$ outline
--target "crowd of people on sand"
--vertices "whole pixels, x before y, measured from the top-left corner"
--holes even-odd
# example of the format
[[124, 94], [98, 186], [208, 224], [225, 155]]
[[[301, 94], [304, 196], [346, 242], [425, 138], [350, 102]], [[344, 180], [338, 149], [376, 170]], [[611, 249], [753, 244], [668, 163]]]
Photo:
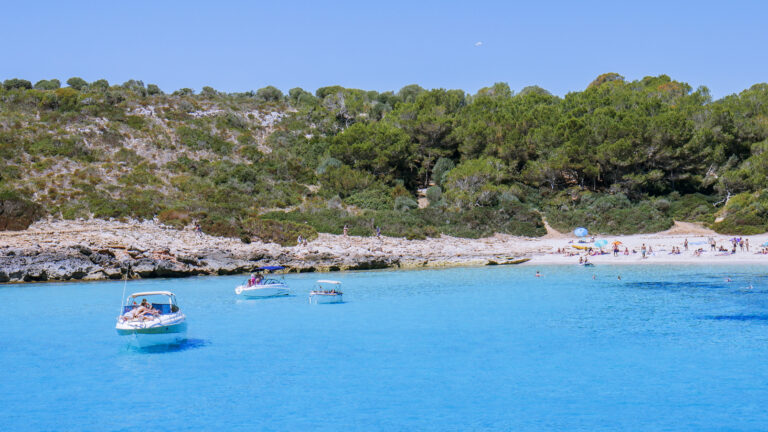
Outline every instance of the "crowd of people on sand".
[[[735, 237], [719, 244], [713, 237], [708, 237], [706, 241], [698, 241], [690, 244], [687, 238], [683, 242], [682, 246], [674, 245], [667, 249], [662, 247], [655, 251], [652, 245], [643, 243], [639, 249], [624, 246], [620, 241], [613, 242], [611, 250], [614, 257], [635, 255], [639, 254], [643, 260], [653, 256], [657, 256], [657, 252], [664, 252], [668, 255], [681, 255], [685, 252], [691, 252], [693, 256], [701, 256], [709, 252], [714, 252], [716, 256], [724, 256], [750, 252], [750, 244], [748, 238]], [[559, 255], [579, 257], [579, 264], [584, 264], [589, 256], [607, 255], [611, 253], [605, 250], [606, 243], [600, 246], [590, 245], [595, 243], [594, 236], [588, 242], [582, 241], [578, 242], [586, 245], [571, 245], [557, 249], [555, 253]], [[768, 242], [753, 254], [768, 255]], [[709, 245], [709, 251], [704, 247], [699, 245]], [[693, 245], [698, 246], [694, 250]]]

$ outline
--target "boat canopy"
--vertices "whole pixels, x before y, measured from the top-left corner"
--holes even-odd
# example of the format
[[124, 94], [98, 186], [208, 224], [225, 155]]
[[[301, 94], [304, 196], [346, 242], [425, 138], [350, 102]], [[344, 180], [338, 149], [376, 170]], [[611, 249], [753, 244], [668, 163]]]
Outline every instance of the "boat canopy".
[[317, 280], [317, 283], [321, 283], [334, 284], [340, 285], [341, 283], [340, 281], [330, 280]]
[[270, 270], [268, 271], [281, 270], [287, 268], [283, 266], [263, 266], [255, 269], [256, 270]]
[[143, 296], [160, 295], [170, 296], [174, 296], [174, 294], [170, 292], [166, 291], [156, 291], [152, 292], [140, 292], [131, 294], [129, 297], [134, 298]]

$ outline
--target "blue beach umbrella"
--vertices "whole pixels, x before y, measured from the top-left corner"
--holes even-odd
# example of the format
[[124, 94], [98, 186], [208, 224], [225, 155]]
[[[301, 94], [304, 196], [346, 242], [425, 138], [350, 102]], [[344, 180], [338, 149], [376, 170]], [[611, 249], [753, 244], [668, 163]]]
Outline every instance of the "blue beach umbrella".
[[588, 235], [588, 231], [586, 228], [582, 227], [579, 227], [574, 230], [574, 234], [578, 237], [584, 237]]
[[598, 247], [603, 247], [607, 245], [608, 243], [608, 241], [604, 239], [599, 239], [601, 240], [597, 240], [594, 244]]
[[767, 242], [765, 242], [761, 245], [764, 247], [768, 247], [768, 240]]

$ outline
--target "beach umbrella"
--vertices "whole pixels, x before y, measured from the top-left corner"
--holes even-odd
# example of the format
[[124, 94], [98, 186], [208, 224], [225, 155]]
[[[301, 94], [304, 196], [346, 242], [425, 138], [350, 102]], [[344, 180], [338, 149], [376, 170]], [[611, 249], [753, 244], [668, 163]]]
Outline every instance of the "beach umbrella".
[[764, 247], [768, 247], [768, 241], [767, 241], [763, 243], [762, 246]]
[[582, 227], [579, 227], [574, 230], [574, 234], [578, 237], [584, 237], [588, 235], [588, 231], [586, 228]]
[[604, 239], [600, 239], [595, 242], [595, 246], [599, 247], [603, 247], [607, 245], [608, 243], [608, 241]]
[[622, 242], [617, 240], [618, 241], [615, 241], [611, 244], [615, 246], [623, 244]]

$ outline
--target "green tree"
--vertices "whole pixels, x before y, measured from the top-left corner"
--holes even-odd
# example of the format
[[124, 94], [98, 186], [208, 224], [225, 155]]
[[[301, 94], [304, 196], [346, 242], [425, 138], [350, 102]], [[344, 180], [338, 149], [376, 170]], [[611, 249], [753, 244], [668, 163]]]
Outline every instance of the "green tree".
[[256, 97], [261, 100], [271, 102], [277, 102], [283, 100], [284, 95], [280, 90], [273, 86], [267, 86], [256, 91]]
[[31, 89], [32, 85], [30, 81], [22, 79], [16, 78], [8, 79], [3, 82], [3, 87], [8, 90], [19, 89]]
[[52, 79], [50, 80], [41, 80], [35, 83], [34, 88], [40, 90], [55, 90], [61, 87], [61, 82], [57, 79]]
[[79, 77], [71, 77], [73, 78], [69, 78], [66, 82], [68, 86], [78, 91], [81, 91], [87, 88], [88, 84], [85, 80]]

